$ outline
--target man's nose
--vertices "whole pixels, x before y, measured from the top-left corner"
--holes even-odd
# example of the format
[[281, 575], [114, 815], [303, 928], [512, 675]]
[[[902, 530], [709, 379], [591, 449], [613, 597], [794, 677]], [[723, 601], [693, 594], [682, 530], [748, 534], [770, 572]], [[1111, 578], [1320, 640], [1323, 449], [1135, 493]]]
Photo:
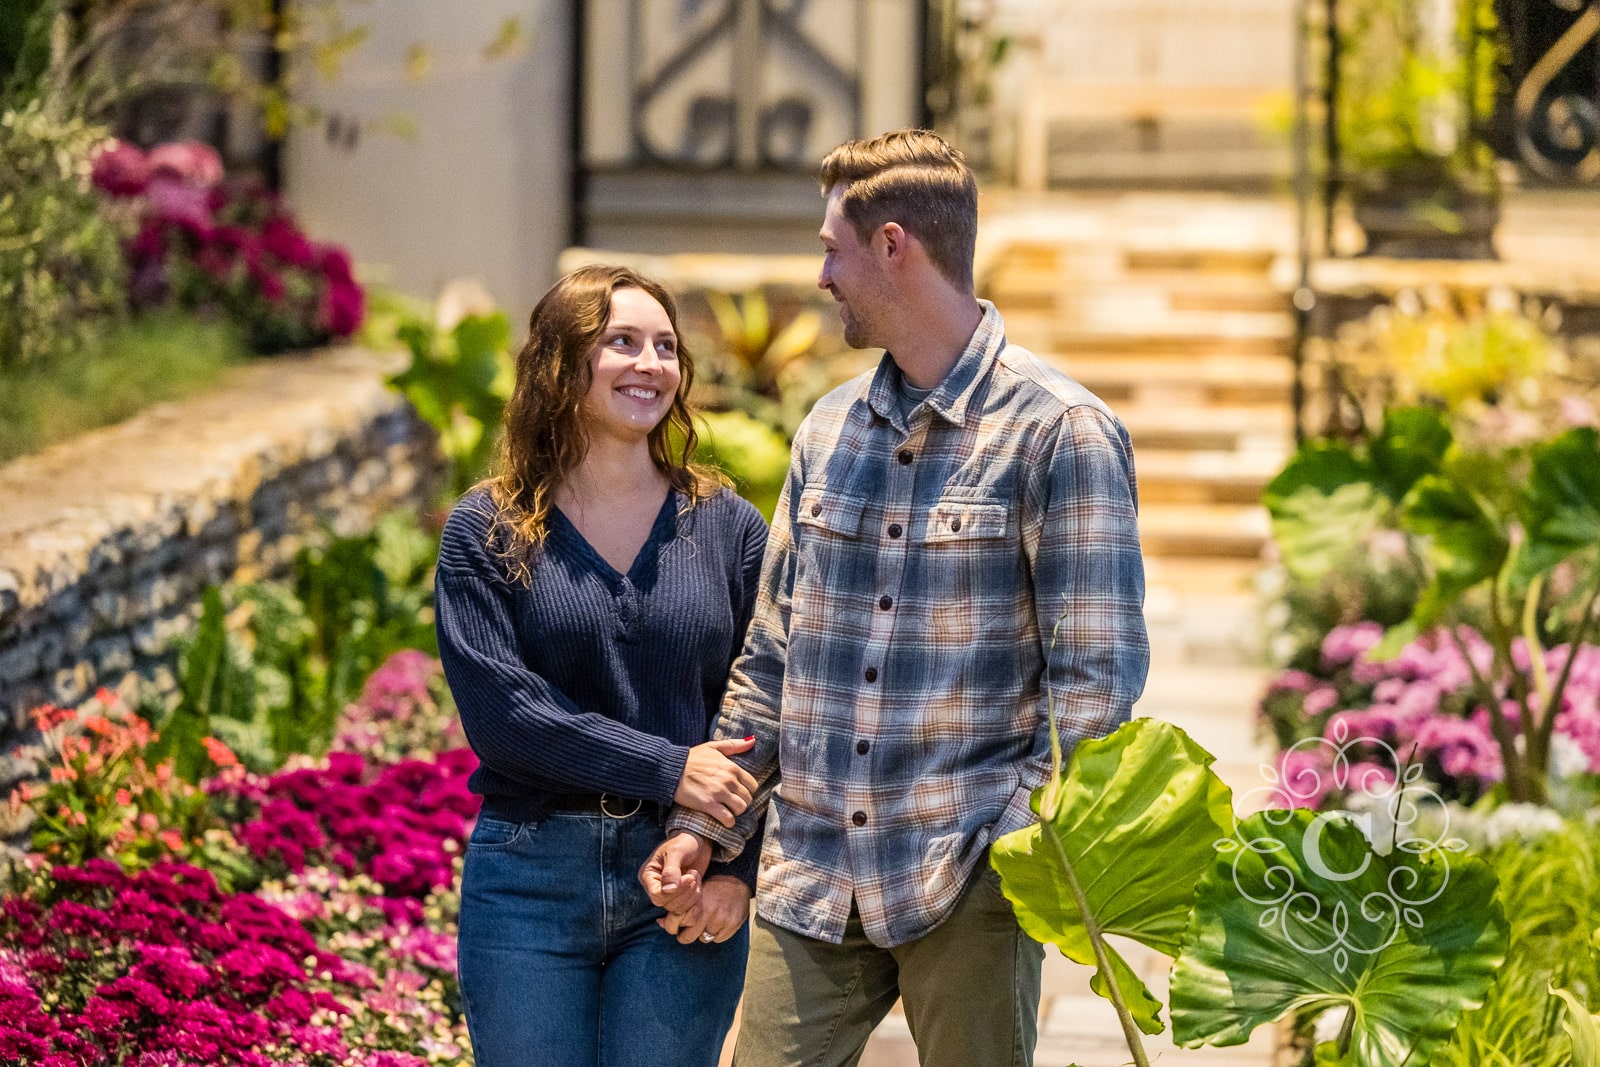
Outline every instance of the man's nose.
[[825, 260], [820, 270], [817, 282], [818, 288], [831, 291], [832, 285], [828, 264]]

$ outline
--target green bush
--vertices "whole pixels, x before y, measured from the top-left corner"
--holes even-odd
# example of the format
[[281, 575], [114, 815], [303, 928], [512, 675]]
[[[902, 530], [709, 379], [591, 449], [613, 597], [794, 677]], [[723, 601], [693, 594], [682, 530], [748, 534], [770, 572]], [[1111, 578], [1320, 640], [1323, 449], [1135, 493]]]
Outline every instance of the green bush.
[[126, 303], [127, 272], [116, 223], [101, 211], [99, 199], [89, 180], [91, 154], [108, 138], [104, 130], [77, 120], [56, 120], [36, 102], [0, 115], [0, 368], [34, 365], [82, 350], [97, 318], [120, 313]]
[[788, 471], [790, 456], [789, 446], [783, 436], [767, 424], [738, 411], [704, 412], [695, 460], [719, 468], [733, 480], [739, 493], [755, 504], [770, 523]]

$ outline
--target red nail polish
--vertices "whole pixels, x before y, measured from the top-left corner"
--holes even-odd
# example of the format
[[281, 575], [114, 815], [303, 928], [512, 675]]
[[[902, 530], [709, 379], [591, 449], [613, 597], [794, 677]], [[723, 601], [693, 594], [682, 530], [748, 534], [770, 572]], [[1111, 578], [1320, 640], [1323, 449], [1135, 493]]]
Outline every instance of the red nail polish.
[[752, 741], [755, 739], [755, 735], [749, 735], [743, 740], [747, 741]]

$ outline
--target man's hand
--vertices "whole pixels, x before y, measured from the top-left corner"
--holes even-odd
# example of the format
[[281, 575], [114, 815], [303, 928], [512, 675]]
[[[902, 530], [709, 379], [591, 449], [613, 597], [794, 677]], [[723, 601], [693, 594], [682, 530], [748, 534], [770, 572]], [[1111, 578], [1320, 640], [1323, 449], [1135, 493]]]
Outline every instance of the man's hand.
[[679, 942], [686, 945], [696, 941], [720, 943], [735, 935], [749, 916], [750, 889], [742, 880], [730, 875], [717, 875], [706, 879], [698, 902], [683, 915], [669, 913], [656, 921], [670, 934], [674, 934]]
[[681, 806], [705, 813], [727, 827], [733, 827], [737, 816], [748, 808], [757, 787], [756, 779], [732, 761], [729, 756], [749, 751], [754, 745], [754, 737], [741, 740], [723, 740], [706, 742], [691, 748], [681, 778], [674, 795], [674, 801]]
[[653, 904], [680, 915], [689, 911], [698, 901], [712, 852], [709, 842], [690, 832], [680, 831], [660, 844], [640, 869], [639, 880]]

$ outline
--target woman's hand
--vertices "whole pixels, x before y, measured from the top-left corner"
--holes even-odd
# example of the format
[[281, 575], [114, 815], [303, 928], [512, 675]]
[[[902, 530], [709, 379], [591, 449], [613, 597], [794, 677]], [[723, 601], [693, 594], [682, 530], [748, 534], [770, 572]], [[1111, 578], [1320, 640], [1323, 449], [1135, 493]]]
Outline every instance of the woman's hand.
[[684, 916], [669, 914], [656, 921], [669, 933], [675, 934], [679, 942], [687, 945], [696, 941], [721, 943], [736, 934], [749, 917], [750, 888], [737, 877], [723, 874], [709, 877], [702, 887], [699, 901]]
[[707, 814], [726, 827], [733, 827], [737, 816], [748, 808], [758, 785], [754, 777], [729, 759], [730, 755], [749, 751], [754, 745], [754, 736], [743, 739], [711, 741], [692, 747], [673, 799], [678, 804]]

